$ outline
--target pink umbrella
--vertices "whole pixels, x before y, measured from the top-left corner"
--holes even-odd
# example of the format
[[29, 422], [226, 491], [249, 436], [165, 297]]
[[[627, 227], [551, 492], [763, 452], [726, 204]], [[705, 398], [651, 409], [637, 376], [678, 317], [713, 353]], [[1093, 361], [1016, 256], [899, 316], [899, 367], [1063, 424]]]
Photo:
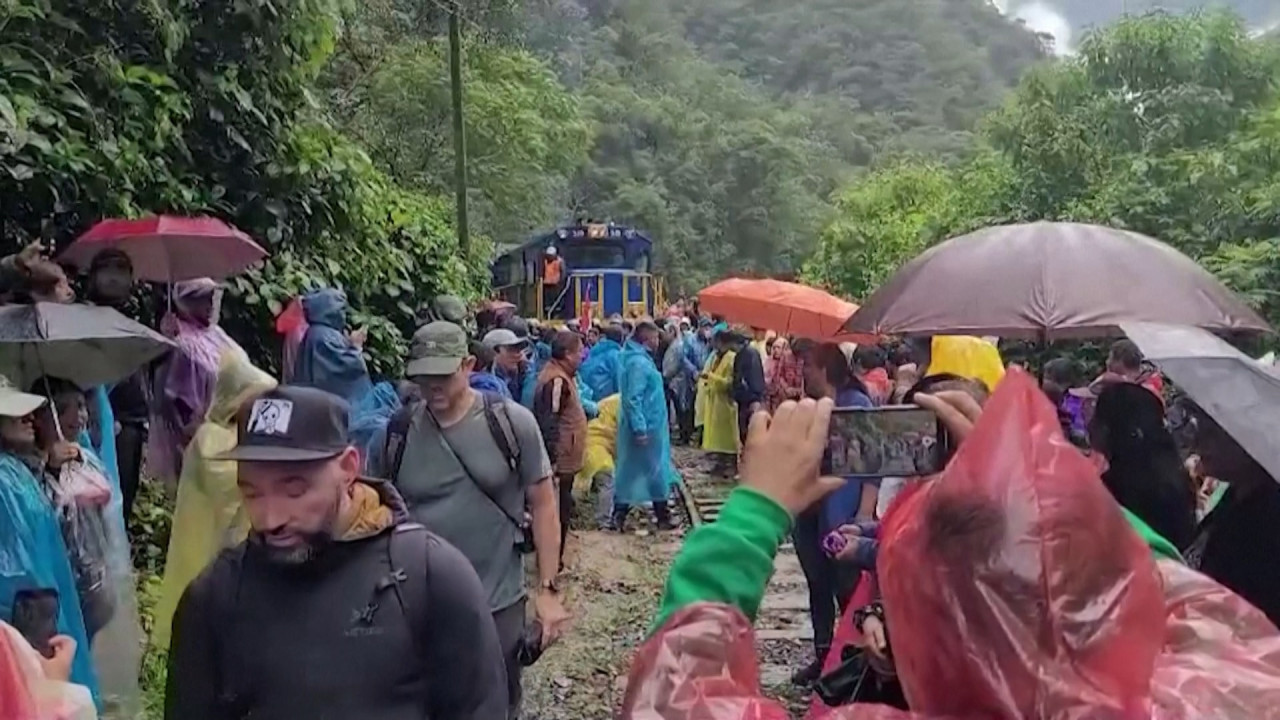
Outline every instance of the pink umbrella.
[[267, 252], [245, 233], [222, 221], [211, 217], [154, 216], [135, 220], [114, 219], [101, 221], [80, 237], [63, 253], [60, 259], [72, 263], [82, 270], [87, 270], [94, 257], [104, 249], [115, 248], [127, 254], [132, 261], [135, 277], [140, 280], [169, 283], [203, 277], [222, 279], [235, 275], [267, 257]]

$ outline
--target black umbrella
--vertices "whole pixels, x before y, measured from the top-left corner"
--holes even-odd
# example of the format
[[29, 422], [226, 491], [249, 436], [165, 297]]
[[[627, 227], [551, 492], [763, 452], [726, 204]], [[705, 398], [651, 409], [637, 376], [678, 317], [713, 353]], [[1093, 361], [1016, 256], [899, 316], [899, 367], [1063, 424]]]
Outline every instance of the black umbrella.
[[168, 351], [174, 344], [163, 336], [110, 308], [77, 304], [36, 303], [0, 307], [0, 373], [18, 388], [28, 388], [41, 376], [52, 376], [70, 381], [83, 388], [117, 382]]
[[1039, 222], [991, 227], [943, 242], [911, 260], [872, 294], [845, 325], [845, 332], [911, 336], [963, 334], [1046, 340], [1116, 335], [1122, 322], [1174, 323], [1223, 331], [1264, 332], [1271, 329], [1263, 319], [1205, 269], [1171, 246], [1140, 234], [1101, 226], [1075, 223]]
[[1217, 336], [1199, 328], [1147, 323], [1123, 323], [1120, 328], [1152, 362], [1274, 478], [1280, 479], [1280, 445], [1275, 439], [1280, 429], [1280, 378], [1273, 369], [1239, 351]]

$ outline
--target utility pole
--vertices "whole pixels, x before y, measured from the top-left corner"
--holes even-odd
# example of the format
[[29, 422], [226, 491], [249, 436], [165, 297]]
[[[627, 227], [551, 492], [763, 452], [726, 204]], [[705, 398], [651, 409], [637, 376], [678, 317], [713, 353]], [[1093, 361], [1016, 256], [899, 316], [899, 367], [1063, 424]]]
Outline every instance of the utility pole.
[[457, 227], [457, 233], [459, 248], [463, 253], [469, 252], [469, 225], [467, 207], [467, 187], [468, 183], [464, 118], [461, 48], [460, 11], [459, 0], [454, 0], [449, 17], [450, 70], [453, 111], [453, 129], [455, 156], [455, 172]]

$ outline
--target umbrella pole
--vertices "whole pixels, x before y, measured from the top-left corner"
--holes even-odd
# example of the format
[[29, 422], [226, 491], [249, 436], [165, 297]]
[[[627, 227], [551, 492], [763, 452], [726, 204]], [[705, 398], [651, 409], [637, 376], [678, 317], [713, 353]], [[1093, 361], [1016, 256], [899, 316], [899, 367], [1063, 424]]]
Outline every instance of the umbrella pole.
[[65, 441], [66, 439], [60, 420], [54, 396], [40, 354], [38, 342], [35, 349], [37, 360], [41, 373], [41, 379], [44, 385], [46, 394], [49, 404], [51, 413], [58, 436], [60, 441]]
[[1046, 377], [1046, 367], [1049, 360], [1050, 344], [1047, 337], [1047, 333], [1041, 335], [1037, 344], [1037, 349], [1036, 356], [1038, 364], [1036, 375], [1042, 388]]

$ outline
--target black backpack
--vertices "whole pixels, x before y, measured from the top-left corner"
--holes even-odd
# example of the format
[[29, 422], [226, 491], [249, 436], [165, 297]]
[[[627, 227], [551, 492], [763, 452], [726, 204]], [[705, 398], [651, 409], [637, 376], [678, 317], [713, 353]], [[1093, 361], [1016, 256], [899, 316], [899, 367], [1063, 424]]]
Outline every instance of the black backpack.
[[[516, 438], [506, 404], [506, 399], [494, 393], [482, 392], [484, 416], [490, 432], [512, 472], [518, 472], [520, 459], [520, 446]], [[409, 430], [414, 416], [424, 403], [420, 400], [404, 406], [391, 417], [388, 423], [384, 456], [390, 462], [384, 469], [386, 481], [396, 484], [402, 464]]]
[[[370, 603], [364, 610], [370, 623], [382, 603], [379, 598], [388, 593], [394, 598], [409, 627], [416, 654], [424, 659], [431, 640], [426, 623], [430, 585], [428, 561], [429, 538], [425, 526], [407, 521], [391, 528], [383, 541], [390, 571], [370, 589]], [[249, 652], [235, 627], [242, 569], [248, 549], [247, 541], [236, 549], [235, 571], [233, 577], [217, 586], [212, 598], [211, 615], [216, 623], [227, 630], [223, 640], [220, 680], [215, 703], [226, 716], [240, 720], [250, 716], [257, 689], [251, 678], [246, 676], [244, 663], [240, 661], [242, 654]]]

